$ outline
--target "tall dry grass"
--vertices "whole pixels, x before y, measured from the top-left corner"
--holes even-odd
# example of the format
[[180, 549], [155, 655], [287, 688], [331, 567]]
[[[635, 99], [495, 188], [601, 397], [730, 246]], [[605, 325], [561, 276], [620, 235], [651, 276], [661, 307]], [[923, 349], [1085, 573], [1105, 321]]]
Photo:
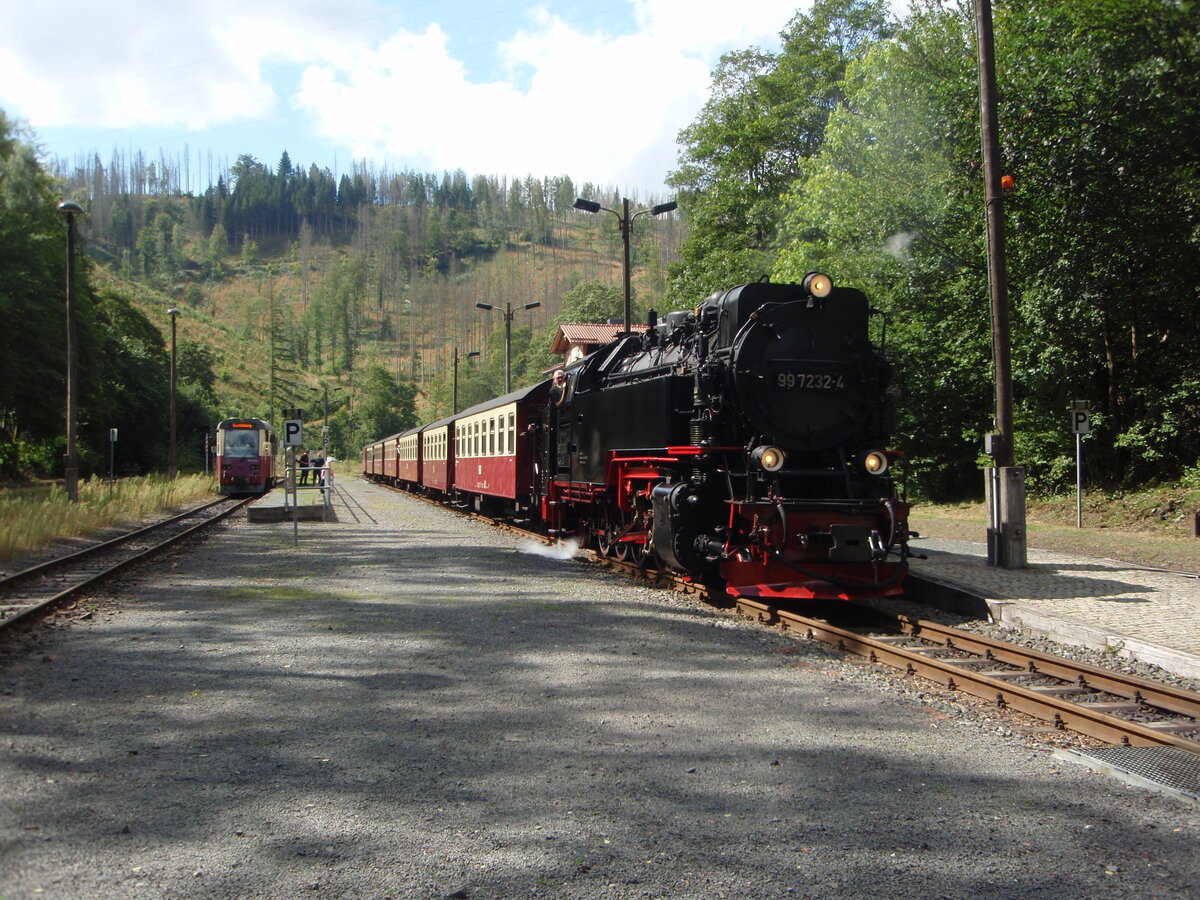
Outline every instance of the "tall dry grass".
[[189, 475], [170, 480], [161, 475], [122, 479], [111, 485], [100, 478], [79, 482], [79, 503], [71, 503], [60, 485], [0, 490], [0, 563], [29, 553], [61, 539], [90, 536], [110, 527], [133, 523], [165, 511], [186, 507], [208, 497], [215, 498], [216, 486], [212, 476]]

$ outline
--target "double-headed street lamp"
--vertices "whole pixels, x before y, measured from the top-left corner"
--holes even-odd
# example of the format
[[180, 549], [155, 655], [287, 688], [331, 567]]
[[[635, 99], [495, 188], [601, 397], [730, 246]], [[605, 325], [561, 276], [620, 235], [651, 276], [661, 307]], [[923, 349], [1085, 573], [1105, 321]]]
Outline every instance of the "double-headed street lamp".
[[504, 309], [494, 305], [481, 302], [475, 304], [477, 308], [502, 312], [505, 317], [505, 394], [510, 393], [511, 365], [511, 326], [515, 312], [527, 310], [540, 307], [540, 302], [535, 301], [521, 306], [514, 309], [511, 302], [507, 302]]
[[642, 215], [656, 216], [675, 210], [678, 206], [674, 200], [630, 214], [629, 199], [622, 198], [623, 213], [602, 206], [597, 202], [578, 198], [573, 205], [575, 209], [594, 214], [602, 210], [607, 211], [617, 216], [620, 226], [624, 252], [624, 330], [626, 334], [632, 332], [631, 313], [631, 280], [630, 237], [633, 220]]
[[56, 209], [67, 217], [67, 259], [65, 308], [66, 314], [66, 344], [67, 362], [66, 385], [66, 454], [64, 472], [64, 487], [70, 501], [78, 501], [78, 468], [76, 454], [77, 351], [74, 307], [75, 293], [75, 249], [76, 235], [75, 216], [84, 212], [80, 205], [72, 201], [62, 201]]
[[[459, 352], [455, 345], [453, 359], [453, 391], [452, 408], [451, 413], [455, 414], [459, 411], [458, 398], [458, 374]], [[479, 357], [480, 351], [471, 351], [466, 354], [466, 358]]]
[[181, 314], [179, 309], [173, 307], [166, 310], [171, 320], [171, 344], [169, 390], [169, 417], [170, 429], [168, 467], [168, 478], [173, 480], [176, 476], [177, 470], [176, 460], [177, 432], [177, 412], [176, 389], [177, 382], [176, 351], [176, 327], [177, 317]]

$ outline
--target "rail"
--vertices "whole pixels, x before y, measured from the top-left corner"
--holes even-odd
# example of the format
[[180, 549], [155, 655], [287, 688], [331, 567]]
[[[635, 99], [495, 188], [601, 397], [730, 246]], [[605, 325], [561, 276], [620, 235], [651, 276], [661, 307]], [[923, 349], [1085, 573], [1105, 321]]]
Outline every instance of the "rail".
[[34, 616], [51, 611], [70, 598], [133, 565], [240, 510], [256, 497], [240, 498], [221, 497], [220, 499], [84, 549], [55, 558], [0, 579], [0, 631], [7, 630], [19, 622], [31, 620]]

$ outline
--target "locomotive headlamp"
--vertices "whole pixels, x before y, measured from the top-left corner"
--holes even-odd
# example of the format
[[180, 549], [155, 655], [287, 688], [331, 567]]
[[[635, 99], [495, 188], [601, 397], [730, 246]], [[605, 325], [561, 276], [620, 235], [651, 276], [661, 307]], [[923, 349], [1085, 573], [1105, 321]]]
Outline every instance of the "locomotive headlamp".
[[751, 454], [751, 461], [767, 472], [777, 472], [783, 467], [786, 458], [782, 450], [774, 446], [764, 445], [755, 448]]
[[811, 272], [805, 276], [801, 286], [813, 297], [818, 299], [822, 299], [826, 297], [831, 293], [833, 286], [831, 278], [823, 273], [817, 272]]
[[886, 453], [882, 451], [872, 451], [863, 455], [862, 460], [863, 467], [868, 474], [879, 475], [885, 473], [889, 466], [889, 459]]

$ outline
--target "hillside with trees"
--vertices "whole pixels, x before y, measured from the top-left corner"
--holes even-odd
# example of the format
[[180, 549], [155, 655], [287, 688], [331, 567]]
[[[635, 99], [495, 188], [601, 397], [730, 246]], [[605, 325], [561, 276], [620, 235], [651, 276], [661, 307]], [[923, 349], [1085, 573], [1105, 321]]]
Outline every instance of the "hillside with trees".
[[[575, 212], [577, 195], [617, 207], [619, 192], [562, 176], [525, 178], [390, 170], [362, 162], [341, 174], [293, 161], [283, 149], [274, 163], [243, 156], [229, 165], [209, 163], [206, 190], [189, 194], [189, 161], [137, 152], [44, 162], [33, 137], [0, 118], [0, 304], [7, 323], [0, 394], [0, 468], [6, 476], [54, 473], [61, 453], [63, 227], [53, 208], [65, 196], [84, 205], [83, 237], [92, 266], [85, 276], [81, 352], [87, 378], [81, 434], [94, 460], [109, 426], [128, 427], [141, 449], [129, 466], [161, 467], [165, 439], [167, 306], [179, 307], [181, 388], [189, 438], [180, 464], [198, 466], [197, 430], [229, 413], [277, 417], [282, 408], [301, 406], [312, 423], [328, 413], [338, 455], [352, 455], [363, 441], [450, 410], [457, 358], [460, 407], [501, 392], [504, 316], [475, 307], [540, 304], [513, 320], [513, 383], [530, 383], [553, 362], [547, 349], [559, 320], [620, 315], [621, 241], [615, 216]], [[896, 444], [911, 459], [909, 488], [922, 497], [955, 499], [980, 493], [983, 435], [992, 429], [992, 376], [975, 40], [971, 4], [918, 0], [899, 22], [885, 0], [818, 0], [786, 24], [778, 52], [745, 47], [727, 53], [713, 72], [711, 98], [682, 133], [671, 198], [632, 198], [638, 208], [677, 198], [680, 214], [634, 223], [634, 291], [638, 308], [689, 309], [710, 292], [764, 276], [793, 281], [815, 268], [868, 292], [902, 394]], [[1200, 112], [1200, 20], [1183, 0], [1007, 0], [994, 7], [1002, 153], [1017, 187], [1006, 199], [1017, 455], [1034, 490], [1052, 491], [1074, 480], [1074, 446], [1065, 410], [1072, 399], [1091, 401], [1095, 428], [1086, 443], [1090, 482], [1115, 489], [1200, 474], [1194, 435], [1200, 427], [1200, 160], [1193, 129]]]
[[[6, 357], [13, 371], [50, 387], [36, 411], [5, 403], [10, 427], [3, 476], [50, 475], [62, 450], [62, 273], [65, 267], [62, 219], [53, 212], [61, 195], [80, 200], [87, 212], [78, 225], [88, 261], [79, 283], [84, 334], [80, 371], [88, 393], [81, 412], [81, 468], [99, 472], [110, 426], [122, 434], [118, 468], [131, 472], [160, 467], [165, 460], [168, 308], [178, 308], [181, 467], [201, 467], [204, 432], [225, 415], [253, 415], [277, 422], [283, 409], [302, 408], [313, 425], [329, 420], [334, 453], [351, 457], [365, 441], [450, 411], [457, 354], [460, 406], [500, 393], [504, 382], [504, 316], [475, 307], [540, 304], [513, 317], [513, 384], [537, 380], [553, 361], [548, 348], [566, 296], [582, 286], [610, 297], [602, 318], [621, 315], [621, 240], [615, 217], [586, 215], [571, 208], [577, 195], [597, 197], [608, 207], [620, 203], [620, 195], [562, 177], [513, 179], [373, 171], [365, 166], [339, 178], [314, 167], [294, 169], [286, 151], [273, 168], [244, 155], [199, 196], [179, 190], [189, 176], [177, 161], [116, 154], [105, 163], [97, 154], [47, 172], [35, 155], [34, 140], [6, 122], [2, 130], [36, 190], [5, 208], [11, 222], [36, 222], [31, 240], [47, 251], [35, 277], [38, 297], [10, 307], [22, 322], [44, 321], [45, 345], [14, 341]], [[682, 220], [637, 220], [633, 239], [635, 296], [659, 296], [685, 230]], [[110, 347], [135, 347], [142, 379], [101, 376], [102, 362], [120, 364]], [[114, 319], [91, 317], [115, 304], [122, 310]], [[108, 408], [136, 400], [136, 414]]]

